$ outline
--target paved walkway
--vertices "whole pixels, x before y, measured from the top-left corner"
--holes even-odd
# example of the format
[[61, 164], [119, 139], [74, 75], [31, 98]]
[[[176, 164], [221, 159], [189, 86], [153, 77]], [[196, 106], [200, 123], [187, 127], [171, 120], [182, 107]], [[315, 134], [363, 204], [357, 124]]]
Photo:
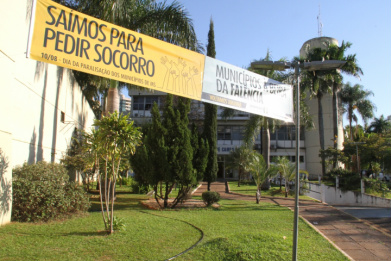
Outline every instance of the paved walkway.
[[[378, 227], [374, 224], [354, 217], [326, 204], [304, 200], [300, 200], [299, 205], [299, 212], [301, 217], [307, 221], [319, 232], [327, 239], [348, 255], [352, 260], [359, 261], [369, 260], [372, 261], [391, 261], [391, 231], [386, 230]], [[215, 191], [219, 192], [222, 198], [226, 199], [249, 200], [255, 201], [255, 197], [251, 196], [241, 195], [234, 193], [225, 193], [225, 184], [222, 182], [215, 182], [211, 184], [211, 191]], [[262, 197], [261, 202], [273, 203], [293, 209], [295, 200], [282, 198]], [[196, 191], [194, 195], [200, 195], [208, 188], [204, 182], [201, 187]]]

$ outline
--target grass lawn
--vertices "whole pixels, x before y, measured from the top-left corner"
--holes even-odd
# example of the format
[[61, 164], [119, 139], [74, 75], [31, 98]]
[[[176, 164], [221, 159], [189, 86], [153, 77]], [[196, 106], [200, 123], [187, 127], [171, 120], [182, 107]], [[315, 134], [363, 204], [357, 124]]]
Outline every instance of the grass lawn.
[[[146, 210], [139, 204], [139, 200], [146, 199], [145, 195], [135, 195], [118, 192], [115, 215], [125, 220], [126, 230], [107, 236], [103, 231], [103, 222], [100, 212], [91, 212], [85, 215], [66, 220], [38, 224], [22, 223], [13, 223], [0, 227], [0, 260], [164, 260], [176, 255], [195, 244], [201, 236], [200, 231], [193, 227], [189, 223], [201, 229], [204, 233], [204, 239], [199, 245], [177, 259], [182, 260], [291, 260], [293, 214], [290, 210], [275, 205], [265, 204], [258, 205], [253, 202], [221, 200], [219, 210], [210, 209], [167, 211]], [[298, 260], [347, 260], [344, 256], [304, 222], [299, 223], [299, 243]], [[96, 202], [92, 205], [96, 209]]]
[[[255, 196], [257, 189], [255, 183], [253, 184], [241, 184], [239, 188], [238, 186], [238, 182], [236, 181], [230, 181], [229, 184], [230, 191], [236, 193]], [[282, 191], [280, 191], [280, 187], [278, 186], [273, 186], [268, 190], [266, 191], [262, 190], [261, 193], [261, 197], [264, 196], [281, 197], [285, 197], [285, 189], [283, 185], [282, 187]], [[299, 198], [302, 199], [311, 200], [315, 200], [312, 198], [304, 195], [300, 195]], [[289, 195], [288, 193], [288, 198], [293, 198], [295, 197], [292, 190], [291, 190]]]

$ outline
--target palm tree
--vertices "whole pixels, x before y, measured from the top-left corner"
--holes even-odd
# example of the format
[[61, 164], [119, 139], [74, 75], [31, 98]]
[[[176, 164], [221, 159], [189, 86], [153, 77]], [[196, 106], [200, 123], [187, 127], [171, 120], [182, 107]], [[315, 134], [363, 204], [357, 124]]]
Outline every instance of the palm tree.
[[375, 105], [367, 98], [371, 95], [373, 95], [373, 92], [366, 90], [364, 90], [362, 85], [356, 84], [353, 87], [349, 82], [344, 85], [340, 93], [340, 96], [344, 111], [347, 112], [347, 116], [349, 123], [350, 137], [349, 135], [350, 140], [353, 140], [353, 135], [352, 122], [355, 121], [357, 126], [358, 116], [353, 112], [356, 110], [366, 124], [367, 120], [373, 117], [373, 112], [376, 108]]
[[[302, 71], [303, 78], [302, 82], [303, 90], [309, 90], [311, 97], [315, 97], [317, 99], [318, 109], [318, 126], [319, 138], [320, 150], [323, 151], [325, 150], [324, 125], [323, 114], [323, 110], [322, 99], [327, 93], [332, 94], [332, 84], [335, 77], [332, 76], [329, 71]], [[327, 50], [320, 48], [313, 48], [308, 54], [306, 58], [310, 61], [322, 61], [328, 55]], [[325, 159], [323, 155], [321, 155], [322, 176], [324, 176], [326, 169]]]
[[238, 171], [238, 186], [240, 186], [241, 179], [242, 179], [245, 172], [249, 165], [252, 151], [248, 146], [244, 145], [235, 149], [234, 151], [231, 151], [227, 158], [227, 168], [232, 170], [237, 169]]
[[247, 169], [252, 175], [256, 184], [257, 188], [256, 197], [256, 202], [258, 205], [261, 197], [261, 185], [267, 180], [272, 177], [276, 175], [278, 171], [277, 167], [274, 165], [272, 165], [268, 167], [267, 164], [262, 155], [255, 151], [253, 151], [250, 156], [250, 160]]
[[[343, 42], [339, 48], [337, 45], [332, 44], [324, 48], [315, 48], [311, 50], [306, 58], [311, 61], [334, 60], [347, 61], [341, 69], [336, 69], [321, 71], [304, 72], [305, 80], [303, 81], [312, 94], [312, 96], [317, 98], [318, 106], [318, 127], [320, 143], [320, 148], [323, 152], [325, 148], [322, 98], [327, 93], [332, 94], [333, 126], [334, 139], [338, 137], [338, 125], [339, 121], [338, 116], [340, 115], [339, 110], [338, 94], [342, 85], [342, 78], [341, 71], [349, 75], [352, 75], [358, 77], [363, 74], [362, 69], [357, 64], [356, 55], [351, 55], [345, 56], [345, 51], [353, 45], [349, 42]], [[323, 156], [321, 156], [322, 168], [322, 175], [325, 175], [325, 160]], [[337, 149], [338, 143], [334, 141], [334, 148]]]
[[[178, 2], [174, 1], [170, 4], [163, 2], [158, 3], [154, 0], [81, 0], [76, 2], [77, 9], [82, 12], [117, 25], [133, 30], [182, 47], [196, 51], [202, 49], [198, 43], [191, 19], [188, 14]], [[131, 86], [112, 80], [107, 84], [110, 88], [107, 95], [107, 112], [112, 113], [119, 110], [119, 99], [118, 88], [126, 85], [129, 89]]]
[[289, 159], [285, 157], [278, 157], [277, 159], [276, 166], [280, 174], [285, 180], [285, 197], [288, 197], [289, 191], [289, 182], [293, 180], [295, 177], [295, 173], [296, 168], [295, 164], [289, 161]]
[[[364, 75], [362, 69], [358, 66], [355, 54], [351, 55], [345, 56], [345, 51], [353, 45], [349, 42], [344, 43], [344, 40], [339, 48], [337, 45], [331, 45], [327, 48], [326, 53], [325, 59], [332, 60], [347, 61], [340, 70], [335, 69], [328, 71], [332, 80], [332, 95], [333, 117], [333, 127], [334, 137], [338, 137], [338, 123], [339, 121], [338, 116], [340, 115], [339, 111], [338, 98], [338, 94], [341, 89], [342, 85], [342, 76], [340, 72], [360, 78], [360, 75]], [[337, 142], [334, 143], [334, 148], [337, 149]]]
[[375, 117], [373, 121], [372, 121], [367, 129], [368, 132], [371, 133], [377, 133], [380, 135], [382, 135], [391, 130], [391, 122], [384, 118], [384, 115], [381, 115], [380, 119]]

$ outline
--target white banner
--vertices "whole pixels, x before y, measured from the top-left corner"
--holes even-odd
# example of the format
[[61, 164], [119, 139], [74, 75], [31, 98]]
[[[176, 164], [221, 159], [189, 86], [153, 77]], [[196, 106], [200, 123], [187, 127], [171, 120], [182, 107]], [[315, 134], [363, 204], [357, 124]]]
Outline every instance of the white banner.
[[266, 77], [206, 56], [205, 61], [203, 87], [201, 100], [208, 103], [212, 103], [217, 105], [247, 112], [272, 118], [281, 120], [287, 122], [293, 122], [293, 89], [291, 85], [284, 84]]

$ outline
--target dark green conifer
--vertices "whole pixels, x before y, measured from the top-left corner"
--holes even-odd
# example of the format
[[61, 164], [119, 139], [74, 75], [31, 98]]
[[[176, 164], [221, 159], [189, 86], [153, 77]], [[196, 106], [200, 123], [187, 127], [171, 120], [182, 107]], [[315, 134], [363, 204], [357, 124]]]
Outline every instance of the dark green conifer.
[[[210, 191], [210, 183], [216, 180], [217, 176], [218, 167], [217, 158], [217, 106], [212, 104], [205, 103], [204, 133], [204, 137], [207, 141], [209, 145], [209, 153], [207, 165], [204, 175], [204, 180], [208, 182], [208, 191]], [[215, 45], [214, 36], [214, 26], [212, 18], [210, 21], [210, 27], [208, 35], [207, 56], [214, 58], [216, 57]]]

